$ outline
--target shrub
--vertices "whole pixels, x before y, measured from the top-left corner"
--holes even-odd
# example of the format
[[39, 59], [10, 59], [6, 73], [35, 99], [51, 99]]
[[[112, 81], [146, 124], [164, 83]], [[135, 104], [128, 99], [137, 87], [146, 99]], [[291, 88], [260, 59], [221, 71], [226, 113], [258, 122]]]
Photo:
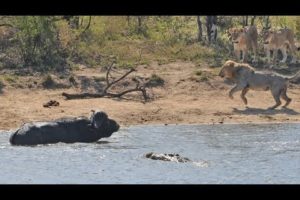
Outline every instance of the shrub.
[[147, 80], [146, 86], [148, 87], [152, 87], [163, 86], [165, 82], [162, 78], [155, 74], [152, 74], [148, 81]]

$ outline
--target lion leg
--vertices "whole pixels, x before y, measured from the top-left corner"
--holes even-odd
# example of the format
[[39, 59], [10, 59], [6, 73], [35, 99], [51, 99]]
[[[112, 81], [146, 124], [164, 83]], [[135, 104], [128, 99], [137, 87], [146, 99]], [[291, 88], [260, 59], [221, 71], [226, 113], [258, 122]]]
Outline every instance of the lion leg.
[[292, 55], [292, 59], [291, 63], [293, 64], [297, 63], [297, 59], [296, 59], [295, 55]]
[[243, 90], [246, 86], [244, 85], [238, 85], [240, 84], [236, 85], [235, 87], [230, 90], [229, 95], [230, 98], [233, 99], [233, 94], [236, 92]]
[[286, 91], [287, 93], [287, 88], [284, 88], [282, 91], [280, 96], [282, 96], [280, 97], [286, 101], [286, 102], [284, 106], [282, 107], [285, 108], [289, 105], [292, 100], [292, 99], [287, 96]]
[[270, 63], [271, 63], [271, 53], [270, 49], [268, 49], [266, 50], [267, 58], [267, 62]]
[[243, 50], [245, 51], [241, 51], [243, 52], [242, 59], [243, 62], [247, 62], [247, 57], [248, 53], [247, 50]]
[[293, 45], [291, 51], [292, 59], [291, 63], [294, 64], [297, 62], [296, 56], [296, 52], [294, 51], [296, 51], [296, 47], [294, 46]]
[[240, 60], [240, 50], [235, 50], [234, 52], [237, 59], [238, 60]]
[[283, 55], [283, 59], [279, 62], [284, 63], [285, 63], [287, 58], [287, 53], [285, 48], [282, 48], [280, 49]]
[[257, 62], [257, 44], [254, 42], [252, 42], [252, 48], [254, 56], [253, 61], [253, 62]]
[[278, 53], [278, 49], [274, 49], [273, 52], [273, 61], [271, 62], [276, 63], [276, 61]]
[[249, 87], [247, 87], [243, 89], [241, 95], [240, 96], [242, 99], [245, 105], [247, 105], [247, 98], [245, 97], [246, 93], [250, 90]]
[[280, 91], [276, 90], [271, 90], [272, 95], [276, 103], [274, 106], [267, 108], [270, 109], [274, 109], [281, 105], [280, 97], [281, 91], [279, 90]]

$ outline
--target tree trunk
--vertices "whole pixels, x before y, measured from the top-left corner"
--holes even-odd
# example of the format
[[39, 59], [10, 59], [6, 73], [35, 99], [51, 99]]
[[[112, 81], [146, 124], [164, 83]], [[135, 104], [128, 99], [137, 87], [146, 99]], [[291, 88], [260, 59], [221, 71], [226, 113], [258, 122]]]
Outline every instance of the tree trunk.
[[89, 29], [91, 22], [91, 20], [92, 16], [89, 16], [89, 19], [87, 27], [86, 26], [85, 30]]
[[265, 16], [264, 19], [264, 27], [265, 29], [269, 29], [271, 27], [270, 23], [269, 16]]
[[207, 36], [209, 43], [210, 43], [212, 38], [211, 37], [212, 27], [214, 23], [216, 25], [217, 20], [217, 16], [207, 16], [206, 20]]
[[79, 16], [74, 16], [73, 22], [74, 24], [74, 28], [77, 29], [78, 29], [80, 24], [79, 25], [80, 20], [79, 22]]
[[198, 42], [202, 41], [202, 24], [200, 16], [197, 16], [198, 31]]
[[85, 28], [80, 34], [80, 35], [84, 33], [85, 31], [89, 29], [91, 22], [91, 20], [92, 16], [89, 16], [89, 19], [88, 24]]
[[142, 30], [142, 16], [138, 16], [137, 20], [138, 18], [138, 32], [140, 33]]
[[129, 27], [130, 25], [130, 16], [127, 16], [127, 23]]
[[80, 28], [83, 24], [83, 18], [85, 17], [81, 17], [80, 20]]
[[256, 16], [253, 16], [251, 19], [251, 26], [255, 25], [254, 24], [254, 23]]
[[212, 21], [212, 16], [207, 16], [206, 21], [207, 36], [208, 41], [210, 44], [211, 38], [211, 33], [210, 35], [211, 31]]
[[216, 25], [217, 23], [217, 16], [212, 16], [212, 23]]
[[[217, 16], [213, 16], [213, 20], [212, 20], [213, 25], [215, 25], [216, 26], [217, 25]], [[218, 32], [217, 29], [214, 30], [214, 37], [213, 40], [214, 40], [214, 43], [216, 41]], [[215, 28], [216, 28], [216, 27]]]
[[242, 25], [243, 27], [248, 26], [248, 16], [242, 16]]

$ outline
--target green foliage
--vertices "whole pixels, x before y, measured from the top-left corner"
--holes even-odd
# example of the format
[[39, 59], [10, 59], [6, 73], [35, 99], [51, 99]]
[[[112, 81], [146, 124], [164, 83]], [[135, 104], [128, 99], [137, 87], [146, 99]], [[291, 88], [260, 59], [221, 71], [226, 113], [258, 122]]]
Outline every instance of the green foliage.
[[[116, 66], [130, 68], [140, 64], [148, 64], [155, 60], [158, 64], [163, 64], [174, 61], [179, 60], [191, 61], [197, 64], [205, 62], [212, 66], [219, 66], [221, 62], [231, 57], [232, 49], [232, 45], [225, 31], [231, 27], [242, 27], [245, 16], [218, 16], [217, 23], [219, 28], [217, 41], [213, 44], [208, 44], [207, 40], [201, 43], [197, 42], [198, 32], [197, 16], [84, 16], [9, 16], [0, 18], [1, 23], [10, 24], [15, 28], [7, 27], [0, 27], [0, 68], [31, 68], [34, 70], [45, 72], [55, 70], [78, 69], [79, 64], [89, 67], [107, 66], [112, 57], [117, 61]], [[268, 18], [272, 28], [276, 29], [286, 27], [288, 27], [294, 30], [296, 38], [300, 38], [300, 16], [271, 16]], [[266, 16], [256, 16], [255, 23], [260, 30], [266, 22]], [[206, 16], [201, 16], [203, 32], [203, 36], [207, 35], [205, 26], [206, 20]], [[248, 16], [248, 24], [250, 24], [252, 16]]]
[[48, 67], [53, 68], [56, 66], [63, 65], [65, 64], [62, 53], [60, 50], [59, 40], [57, 40], [57, 34], [55, 25], [51, 21], [51, 17], [41, 16], [26, 16], [22, 17], [16, 17], [15, 24], [21, 30], [17, 32], [16, 37], [18, 42], [17, 45], [24, 66], [32, 66], [41, 70], [44, 71], [43, 67], [47, 69]]
[[2, 74], [3, 79], [7, 82], [9, 83], [13, 83], [17, 82], [18, 78], [18, 76], [16, 76], [8, 74], [4, 74], [3, 76]]

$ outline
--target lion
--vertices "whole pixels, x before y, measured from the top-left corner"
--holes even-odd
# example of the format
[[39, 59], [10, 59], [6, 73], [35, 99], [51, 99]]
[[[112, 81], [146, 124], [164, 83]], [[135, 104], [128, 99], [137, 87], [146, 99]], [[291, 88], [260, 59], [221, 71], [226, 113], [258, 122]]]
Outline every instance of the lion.
[[240, 28], [229, 28], [228, 33], [229, 39], [233, 42], [234, 52], [239, 61], [240, 59], [240, 53], [242, 53], [242, 61], [245, 62], [247, 58], [248, 52], [251, 48], [252, 49], [254, 56], [253, 62], [256, 62], [256, 58], [258, 46], [257, 40], [258, 38], [258, 34], [256, 26], [248, 26], [250, 27]]
[[285, 63], [287, 59], [287, 50], [289, 50], [292, 57], [292, 63], [295, 63], [296, 61], [295, 53], [297, 49], [294, 39], [294, 34], [292, 30], [287, 28], [284, 28], [277, 31], [266, 29], [263, 30], [262, 34], [264, 45], [264, 49], [266, 53], [268, 62], [269, 64], [271, 61], [271, 51], [273, 51], [273, 62], [275, 62], [277, 55], [279, 49], [282, 52], [283, 56], [282, 61], [281, 59], [280, 63]]
[[245, 105], [247, 105], [247, 100], [245, 96], [250, 89], [253, 90], [267, 91], [270, 90], [273, 97], [276, 103], [274, 106], [267, 108], [270, 109], [274, 109], [281, 105], [280, 97], [287, 102], [285, 104], [283, 107], [286, 108], [290, 103], [292, 99], [287, 96], [287, 92], [288, 82], [292, 80], [298, 76], [299, 72], [294, 76], [290, 77], [286, 77], [274, 73], [264, 72], [257, 72], [254, 68], [249, 65], [245, 63], [238, 63], [228, 59], [222, 67], [219, 76], [224, 77], [233, 81], [236, 83], [235, 87], [230, 90], [229, 95], [230, 98], [233, 99], [233, 94], [236, 92], [241, 91], [241, 97]]

